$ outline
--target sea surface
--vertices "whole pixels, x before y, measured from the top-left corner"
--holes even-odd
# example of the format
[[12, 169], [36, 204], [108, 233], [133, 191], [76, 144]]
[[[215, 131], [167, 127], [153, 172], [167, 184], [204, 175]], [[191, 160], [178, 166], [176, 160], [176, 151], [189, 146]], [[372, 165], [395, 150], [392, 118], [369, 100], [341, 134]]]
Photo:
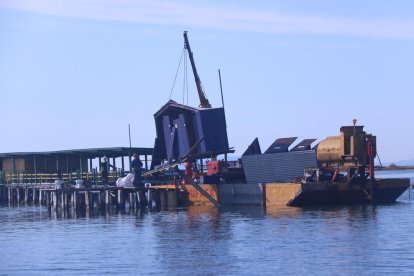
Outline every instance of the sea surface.
[[[248, 207], [217, 208], [196, 207], [159, 211], [148, 211], [120, 214], [103, 214], [90, 216], [65, 218], [48, 212], [46, 208], [36, 206], [0, 207], [0, 275], [211, 275], [414, 275], [414, 207], [411, 193], [407, 190], [395, 204], [374, 206], [370, 205], [338, 206], [318, 206], [307, 208], [278, 208]], [[410, 177], [414, 183], [414, 170], [406, 171], [383, 171], [377, 173], [377, 177]]]

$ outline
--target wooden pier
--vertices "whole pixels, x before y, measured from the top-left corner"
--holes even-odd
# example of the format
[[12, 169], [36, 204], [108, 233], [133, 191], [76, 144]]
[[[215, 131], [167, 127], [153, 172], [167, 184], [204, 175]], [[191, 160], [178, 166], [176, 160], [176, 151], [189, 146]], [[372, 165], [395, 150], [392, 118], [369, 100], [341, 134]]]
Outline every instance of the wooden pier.
[[76, 188], [71, 185], [64, 184], [60, 187], [53, 184], [32, 185], [28, 184], [0, 184], [0, 204], [7, 205], [11, 207], [23, 204], [28, 204], [44, 206], [50, 210], [59, 211], [63, 213], [71, 212], [78, 213], [88, 213], [99, 210], [104, 211], [114, 210], [121, 213], [126, 211], [137, 210], [145, 208], [161, 208], [176, 207], [179, 200], [178, 191], [174, 185], [170, 185], [159, 187], [153, 187], [142, 189], [111, 186], [101, 186]]

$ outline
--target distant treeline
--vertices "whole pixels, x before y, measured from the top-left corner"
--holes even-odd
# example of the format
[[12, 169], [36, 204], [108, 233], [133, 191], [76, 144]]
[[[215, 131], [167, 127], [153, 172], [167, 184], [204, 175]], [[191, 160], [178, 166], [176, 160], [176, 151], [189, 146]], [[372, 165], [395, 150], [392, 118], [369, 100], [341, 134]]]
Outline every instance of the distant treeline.
[[392, 163], [386, 166], [380, 167], [382, 166], [375, 166], [375, 169], [382, 170], [409, 170], [414, 169], [414, 166], [400, 166], [394, 163]]

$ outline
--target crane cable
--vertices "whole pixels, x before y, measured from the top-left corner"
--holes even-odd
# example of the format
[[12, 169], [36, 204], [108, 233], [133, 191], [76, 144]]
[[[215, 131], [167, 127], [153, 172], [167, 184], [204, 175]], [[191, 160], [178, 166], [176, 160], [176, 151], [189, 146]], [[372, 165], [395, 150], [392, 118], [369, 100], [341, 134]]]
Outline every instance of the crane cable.
[[378, 154], [378, 153], [377, 151], [376, 157], [378, 158], [381, 168], [383, 168], [383, 166], [380, 158]]
[[184, 106], [186, 104], [185, 101], [186, 95], [187, 97], [187, 106], [188, 104], [188, 68], [187, 55], [187, 51], [185, 51], [184, 56], [184, 69], [183, 86], [183, 102]]
[[[189, 94], [188, 92], [189, 88], [188, 81], [188, 68], [187, 55], [188, 51], [184, 46], [182, 52], [179, 62], [171, 89], [169, 97], [169, 100], [171, 100], [172, 95], [175, 85], [177, 78], [181, 65], [182, 60], [184, 55], [184, 71], [183, 90], [183, 104], [185, 104], [185, 97], [188, 105], [189, 98]], [[207, 95], [202, 84], [200, 79], [200, 84], [204, 95], [207, 99]]]
[[186, 48], [183, 48], [181, 56], [179, 62], [175, 76], [174, 80], [170, 93], [169, 100], [171, 100], [171, 98], [173, 91], [176, 81], [179, 70], [184, 53], [185, 49]]

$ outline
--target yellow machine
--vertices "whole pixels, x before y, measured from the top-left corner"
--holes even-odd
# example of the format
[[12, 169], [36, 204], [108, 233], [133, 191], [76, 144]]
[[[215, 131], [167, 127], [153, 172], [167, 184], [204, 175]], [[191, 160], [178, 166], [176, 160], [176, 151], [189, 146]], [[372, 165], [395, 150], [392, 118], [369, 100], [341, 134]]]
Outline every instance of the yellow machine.
[[370, 159], [376, 157], [376, 137], [363, 131], [363, 126], [344, 126], [340, 128], [341, 135], [328, 137], [325, 140], [321, 141], [317, 148], [317, 160], [321, 163], [322, 167], [330, 167], [345, 166], [358, 167], [370, 165]]
[[[361, 185], [365, 185], [367, 178], [374, 180], [374, 159], [376, 156], [376, 137], [363, 131], [364, 126], [356, 126], [356, 119], [353, 126], [344, 126], [340, 128], [341, 135], [328, 137], [325, 140], [321, 141], [317, 147], [317, 159], [319, 163], [320, 172], [318, 174], [318, 180], [336, 182], [340, 176], [341, 177], [346, 176], [346, 181], [350, 183], [356, 181]], [[343, 172], [346, 174], [341, 174]]]

